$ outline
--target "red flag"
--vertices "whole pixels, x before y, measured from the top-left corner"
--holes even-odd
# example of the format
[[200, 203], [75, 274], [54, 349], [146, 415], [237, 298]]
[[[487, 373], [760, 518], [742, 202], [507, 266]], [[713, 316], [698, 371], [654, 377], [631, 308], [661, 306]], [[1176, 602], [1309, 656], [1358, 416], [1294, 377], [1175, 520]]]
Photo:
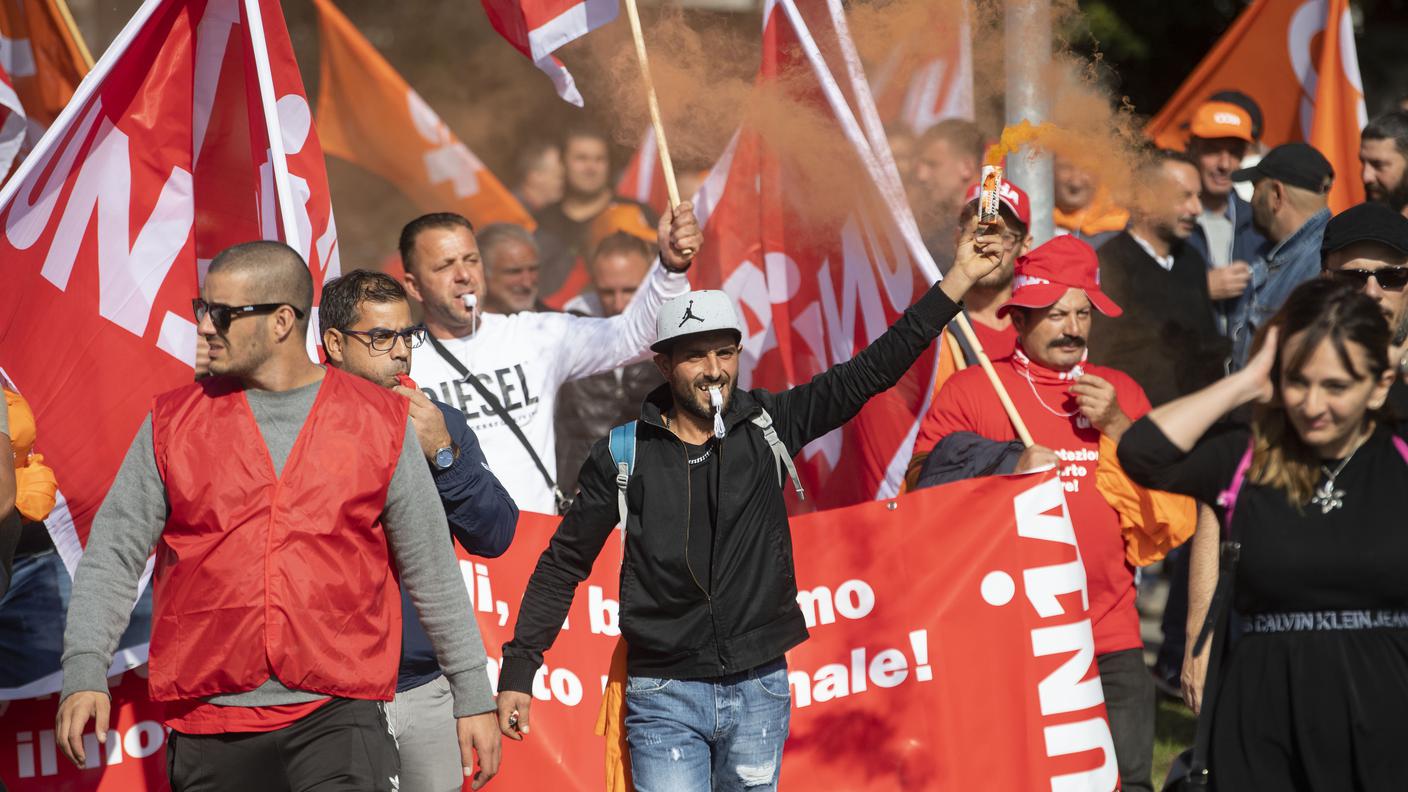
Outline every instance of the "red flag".
[[0, 67], [0, 174], [7, 174], [25, 141], [27, 122], [24, 108], [8, 74]]
[[[848, 162], [820, 162], [785, 156], [755, 129], [743, 127], [700, 191], [698, 212], [705, 225], [706, 241], [691, 278], [697, 288], [723, 288], [740, 304], [747, 326], [739, 385], [777, 390], [796, 385], [848, 359], [878, 337], [939, 275], [904, 204], [898, 177], [883, 145], [883, 134], [863, 81], [839, 84], [819, 51], [817, 42], [790, 0], [780, 0], [767, 8], [760, 84], [776, 83], [785, 74], [789, 95], [821, 112]], [[936, 359], [931, 349], [895, 387], [871, 401], [852, 422], [805, 448], [800, 461], [810, 498], [801, 508], [828, 508], [891, 495], [897, 492], [918, 418], [927, 402]], [[805, 167], [849, 170], [863, 175], [853, 188], [854, 203], [841, 222], [808, 216], [808, 202], [793, 199], [807, 193]], [[830, 40], [843, 39], [821, 12], [815, 24]]]
[[0, 292], [0, 370], [30, 402], [36, 416], [40, 448], [59, 478], [60, 498], [47, 524], [70, 571], [74, 570], [92, 520], [155, 393], [191, 381], [196, 336], [190, 299], [198, 294], [199, 265], [230, 244], [262, 238], [283, 239], [307, 256], [318, 284], [338, 271], [336, 235], [319, 145], [278, 0], [158, 0], [142, 5], [0, 195], [0, 256], [6, 263], [6, 285]]
[[492, 26], [512, 45], [549, 76], [560, 96], [574, 105], [583, 106], [583, 101], [571, 75], [563, 64], [552, 53], [566, 44], [614, 20], [618, 12], [618, 0], [481, 0]]
[[971, 32], [965, 6], [964, 13], [954, 25], [920, 31], [891, 50], [890, 55], [873, 69], [873, 88], [876, 103], [882, 119], [888, 124], [900, 124], [918, 135], [947, 118], [974, 119], [974, 100]]
[[1187, 139], [1187, 125], [1196, 109], [1213, 93], [1234, 88], [1250, 95], [1261, 107], [1264, 119], [1262, 143], [1270, 147], [1297, 140], [1311, 143], [1331, 162], [1336, 174], [1329, 200], [1335, 213], [1365, 200], [1358, 158], [1359, 132], [1368, 122], [1348, 0], [1311, 0], [1293, 3], [1276, 0], [1256, 0], [1247, 7], [1146, 127], [1146, 135], [1162, 147], [1182, 149]]
[[[668, 192], [663, 172], [660, 166], [659, 155], [653, 128], [647, 129], [638, 147], [619, 178], [615, 193], [635, 200], [659, 212], [669, 208]], [[690, 196], [682, 196], [681, 200], [690, 200]]]

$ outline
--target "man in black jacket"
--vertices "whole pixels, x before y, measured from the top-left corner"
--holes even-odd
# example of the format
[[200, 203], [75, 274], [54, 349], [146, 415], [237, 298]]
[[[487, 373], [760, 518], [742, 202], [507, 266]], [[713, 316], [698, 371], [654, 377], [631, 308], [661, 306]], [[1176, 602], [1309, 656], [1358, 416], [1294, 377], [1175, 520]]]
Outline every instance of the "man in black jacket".
[[1118, 319], [1096, 315], [1090, 339], [1090, 362], [1127, 372], [1143, 388], [1154, 407], [1203, 387], [1222, 376], [1229, 346], [1215, 325], [1213, 304], [1207, 287], [1205, 259], [1187, 242], [1196, 229], [1201, 211], [1197, 167], [1181, 153], [1162, 151], [1141, 171], [1141, 181], [1147, 189], [1135, 208], [1128, 228], [1098, 249], [1102, 289], [1125, 311]]
[[[735, 390], [741, 329], [731, 301], [721, 292], [689, 292], [665, 304], [657, 318], [656, 363], [667, 382], [646, 399], [636, 426], [634, 470], [625, 493], [626, 532], [621, 581], [621, 627], [628, 648], [626, 732], [634, 780], [640, 789], [774, 789], [791, 711], [784, 653], [808, 637], [797, 594], [780, 467], [810, 442], [847, 422], [874, 396], [893, 386], [959, 310], [958, 302], [972, 284], [996, 267], [1002, 256], [1001, 223], [977, 233], [976, 217], [958, 248], [954, 267], [871, 346], [805, 384], [780, 393]], [[514, 740], [528, 733], [532, 683], [569, 610], [573, 595], [620, 519], [616, 464], [605, 439], [596, 443], [579, 479], [579, 494], [538, 563], [524, 595], [513, 639], [504, 646], [498, 705], [501, 729]], [[757, 425], [764, 410], [777, 436]]]

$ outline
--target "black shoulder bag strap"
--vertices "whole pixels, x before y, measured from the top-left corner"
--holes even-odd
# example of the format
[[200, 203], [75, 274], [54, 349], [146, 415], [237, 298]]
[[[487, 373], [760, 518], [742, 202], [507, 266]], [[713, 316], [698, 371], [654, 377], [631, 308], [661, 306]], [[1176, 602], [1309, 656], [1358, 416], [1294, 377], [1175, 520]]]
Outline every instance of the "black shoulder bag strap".
[[572, 502], [560, 489], [542, 461], [539, 455], [518, 424], [500, 402], [466, 366], [449, 352], [432, 334], [426, 333], [427, 340], [441, 358], [455, 369], [462, 379], [472, 385], [478, 394], [494, 414], [501, 419], [527, 452], [553, 494], [558, 514], [565, 514]]

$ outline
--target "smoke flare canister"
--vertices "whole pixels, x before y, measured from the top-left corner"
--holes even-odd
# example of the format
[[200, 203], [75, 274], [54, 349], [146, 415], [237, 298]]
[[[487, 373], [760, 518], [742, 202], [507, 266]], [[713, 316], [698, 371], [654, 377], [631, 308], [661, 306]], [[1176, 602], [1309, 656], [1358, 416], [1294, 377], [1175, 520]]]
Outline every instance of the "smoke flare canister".
[[1004, 170], [1002, 166], [985, 165], [982, 169], [981, 180], [981, 191], [979, 199], [979, 223], [984, 224], [997, 223], [999, 216], [999, 197], [1002, 185]]

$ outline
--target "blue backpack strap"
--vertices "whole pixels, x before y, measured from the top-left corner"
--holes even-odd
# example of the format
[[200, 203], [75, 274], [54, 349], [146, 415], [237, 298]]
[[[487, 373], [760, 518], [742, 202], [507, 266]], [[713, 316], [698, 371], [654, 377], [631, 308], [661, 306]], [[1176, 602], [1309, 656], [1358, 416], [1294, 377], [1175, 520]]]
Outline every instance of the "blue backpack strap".
[[609, 450], [617, 469], [618, 509], [620, 524], [624, 530], [627, 518], [627, 509], [626, 492], [630, 477], [633, 473], [635, 461], [637, 421], [633, 421], [612, 428], [609, 435]]

